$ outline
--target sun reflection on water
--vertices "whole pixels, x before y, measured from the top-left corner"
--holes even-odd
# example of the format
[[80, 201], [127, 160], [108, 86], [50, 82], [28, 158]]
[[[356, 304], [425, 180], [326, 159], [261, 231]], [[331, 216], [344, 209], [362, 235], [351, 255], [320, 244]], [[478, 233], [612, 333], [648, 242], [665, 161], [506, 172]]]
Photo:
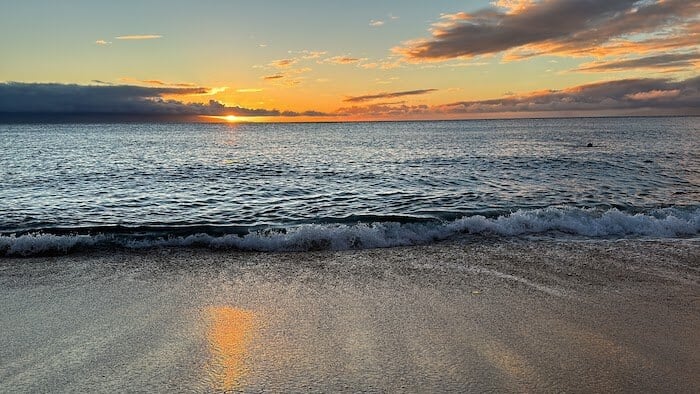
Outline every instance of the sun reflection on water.
[[208, 339], [213, 357], [209, 367], [209, 372], [218, 390], [231, 390], [239, 386], [246, 372], [244, 360], [247, 352], [247, 346], [253, 334], [255, 314], [250, 311], [229, 307], [209, 307], [207, 313], [212, 321], [208, 333]]

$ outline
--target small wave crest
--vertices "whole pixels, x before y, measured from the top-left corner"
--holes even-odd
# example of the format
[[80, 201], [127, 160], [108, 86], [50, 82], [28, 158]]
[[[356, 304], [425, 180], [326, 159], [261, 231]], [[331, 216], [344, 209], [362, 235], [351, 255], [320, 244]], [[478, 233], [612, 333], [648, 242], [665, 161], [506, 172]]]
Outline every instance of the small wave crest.
[[466, 216], [453, 221], [428, 223], [375, 222], [347, 224], [308, 224], [282, 229], [271, 229], [251, 231], [246, 234], [222, 234], [193, 233], [189, 235], [171, 235], [155, 234], [151, 236], [101, 233], [92, 235], [73, 234], [59, 235], [41, 231], [22, 235], [0, 235], [0, 254], [7, 256], [27, 256], [49, 254], [64, 254], [74, 251], [113, 247], [136, 249], [159, 247], [202, 247], [251, 251], [293, 251], [361, 249], [424, 244], [465, 235], [476, 235], [510, 237], [530, 235], [581, 236], [596, 238], [615, 237], [645, 237], [668, 238], [697, 236], [700, 232], [700, 209], [665, 208], [635, 214], [613, 209], [603, 211], [592, 209], [552, 207], [543, 209], [521, 210], [491, 218], [480, 215]]

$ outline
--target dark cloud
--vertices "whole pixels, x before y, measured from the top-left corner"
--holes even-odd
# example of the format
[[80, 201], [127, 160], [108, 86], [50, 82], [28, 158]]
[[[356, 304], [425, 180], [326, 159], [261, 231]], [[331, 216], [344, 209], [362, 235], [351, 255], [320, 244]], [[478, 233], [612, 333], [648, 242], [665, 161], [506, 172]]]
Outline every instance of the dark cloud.
[[603, 113], [632, 114], [636, 112], [685, 115], [700, 115], [700, 76], [682, 81], [652, 78], [619, 80], [583, 85], [561, 90], [538, 92], [517, 96], [510, 96], [499, 99], [459, 102], [443, 105], [434, 109], [439, 112], [457, 114], [500, 113], [519, 113], [576, 112]]
[[334, 115], [332, 114], [331, 114], [323, 112], [311, 110], [307, 111], [300, 112], [292, 111], [284, 111], [280, 113], [280, 116], [293, 117], [325, 117]]
[[124, 85], [109, 86], [99, 85], [83, 85], [48, 83], [24, 83], [8, 82], [0, 84], [0, 118], [13, 118], [30, 116], [88, 116], [93, 118], [99, 115], [109, 118], [120, 117], [194, 117], [203, 115], [212, 116], [234, 115], [240, 116], [318, 116], [322, 113], [309, 112], [303, 113], [287, 111], [247, 108], [236, 106], [227, 106], [214, 100], [204, 103], [187, 103], [177, 100], [164, 98], [164, 96], [180, 96], [206, 94], [210, 90], [202, 87], [148, 87]]
[[281, 74], [276, 74], [274, 75], [265, 76], [261, 79], [266, 80], [274, 80], [281, 79], [285, 77], [285, 75]]
[[620, 71], [635, 69], [650, 69], [654, 70], [679, 69], [683, 69], [696, 67], [696, 64], [700, 63], [700, 53], [697, 52], [693, 53], [684, 53], [668, 54], [621, 60], [596, 62], [584, 64], [573, 71], [593, 72]]
[[408, 96], [421, 95], [437, 91], [437, 89], [422, 89], [418, 90], [407, 91], [393, 92], [387, 92], [370, 95], [357, 96], [353, 97], [349, 97], [344, 100], [346, 102], [362, 102], [380, 99], [396, 98], [401, 97]]
[[[443, 22], [434, 25], [431, 39], [414, 41], [393, 50], [412, 60], [441, 60], [497, 53], [516, 48], [527, 50], [523, 56], [545, 53], [574, 53], [601, 46], [618, 38], [641, 33], [660, 32], [687, 23], [700, 15], [700, 2], [688, 0], [587, 0], [583, 1], [561, 0], [548, 0], [531, 4], [509, 14], [495, 8], [484, 9], [471, 14], [461, 13], [443, 16]], [[682, 40], [682, 35], [676, 31], [667, 33]]]

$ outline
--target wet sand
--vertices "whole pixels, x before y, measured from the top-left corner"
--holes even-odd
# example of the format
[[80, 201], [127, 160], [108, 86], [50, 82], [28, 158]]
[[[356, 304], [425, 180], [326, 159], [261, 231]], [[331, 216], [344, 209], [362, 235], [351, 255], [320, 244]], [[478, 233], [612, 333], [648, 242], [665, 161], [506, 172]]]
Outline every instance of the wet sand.
[[65, 256], [0, 260], [0, 328], [4, 339], [0, 351], [0, 392], [150, 391], [395, 392], [700, 392], [700, 240], [645, 241], [478, 240], [414, 247], [336, 252], [280, 253], [248, 253], [184, 249], [164, 249], [136, 252], [115, 251]]

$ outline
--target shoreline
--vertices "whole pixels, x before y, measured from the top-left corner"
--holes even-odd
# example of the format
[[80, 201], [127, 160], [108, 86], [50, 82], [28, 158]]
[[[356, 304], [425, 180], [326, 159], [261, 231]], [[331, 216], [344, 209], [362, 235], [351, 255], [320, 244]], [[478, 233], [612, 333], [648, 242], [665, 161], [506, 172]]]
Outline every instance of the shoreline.
[[286, 252], [240, 252], [169, 248], [134, 251], [102, 251], [61, 256], [0, 259], [0, 330], [8, 334], [0, 356], [0, 388], [4, 391], [158, 390], [231, 391], [528, 391], [699, 391], [700, 340], [700, 240], [600, 240], [500, 239], [475, 242], [461, 240], [418, 246], [342, 251]]

